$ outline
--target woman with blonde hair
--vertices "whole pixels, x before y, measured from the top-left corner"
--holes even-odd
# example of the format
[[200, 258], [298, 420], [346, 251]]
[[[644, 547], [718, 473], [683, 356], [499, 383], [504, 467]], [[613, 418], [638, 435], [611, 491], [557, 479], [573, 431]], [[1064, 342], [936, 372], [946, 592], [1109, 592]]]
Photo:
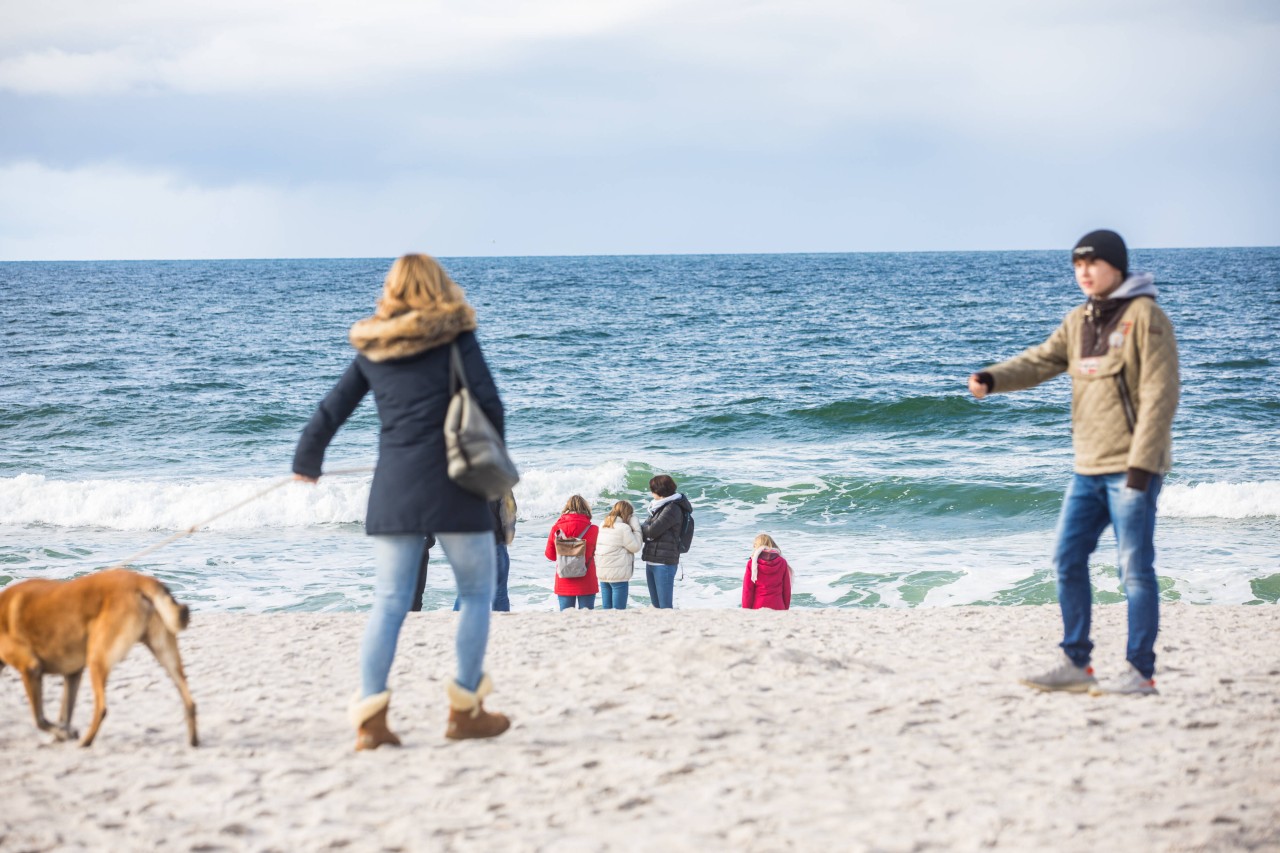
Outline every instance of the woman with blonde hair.
[[761, 533], [753, 541], [753, 552], [747, 563], [743, 582], [742, 605], [743, 609], [765, 609], [788, 610], [790, 606], [793, 572], [773, 538], [769, 534]]
[[400, 628], [413, 600], [420, 560], [428, 537], [434, 536], [448, 557], [457, 582], [461, 612], [456, 640], [457, 674], [446, 687], [450, 708], [445, 737], [456, 739], [494, 737], [510, 727], [506, 716], [485, 711], [482, 703], [492, 684], [483, 670], [495, 577], [495, 551], [492, 512], [484, 498], [461, 489], [448, 477], [443, 426], [451, 395], [451, 349], [457, 348], [475, 400], [500, 434], [504, 429], [504, 408], [475, 335], [476, 317], [463, 292], [433, 257], [410, 253], [393, 262], [373, 315], [352, 325], [348, 339], [358, 353], [302, 431], [293, 462], [294, 478], [315, 484], [321, 475], [325, 452], [334, 435], [370, 390], [374, 395], [381, 424], [378, 458], [367, 507], [366, 530], [373, 540], [375, 564], [374, 600], [360, 650], [360, 687], [350, 707], [350, 719], [357, 729], [357, 751], [401, 743], [386, 723], [390, 694], [387, 683]]
[[629, 501], [621, 500], [615, 503], [601, 524], [596, 551], [596, 569], [601, 592], [603, 609], [627, 609], [629, 586], [634, 570], [634, 557], [643, 547], [639, 518], [635, 514], [633, 505]]
[[595, 597], [599, 590], [596, 572], [595, 552], [600, 529], [592, 524], [590, 506], [582, 496], [574, 494], [567, 501], [561, 514], [549, 532], [545, 555], [550, 560], [557, 561], [556, 539], [558, 535], [564, 538], [586, 540], [585, 559], [587, 572], [579, 577], [562, 577], [557, 569], [554, 584], [554, 591], [558, 598], [560, 611], [575, 608], [594, 609]]

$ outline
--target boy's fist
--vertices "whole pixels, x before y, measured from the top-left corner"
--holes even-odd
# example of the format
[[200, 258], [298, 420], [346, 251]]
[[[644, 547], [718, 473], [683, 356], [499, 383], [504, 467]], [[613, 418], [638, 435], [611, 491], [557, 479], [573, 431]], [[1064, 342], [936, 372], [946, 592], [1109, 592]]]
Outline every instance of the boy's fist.
[[978, 399], [982, 399], [989, 394], [988, 386], [980, 379], [978, 373], [972, 373], [968, 380], [968, 389], [973, 396]]

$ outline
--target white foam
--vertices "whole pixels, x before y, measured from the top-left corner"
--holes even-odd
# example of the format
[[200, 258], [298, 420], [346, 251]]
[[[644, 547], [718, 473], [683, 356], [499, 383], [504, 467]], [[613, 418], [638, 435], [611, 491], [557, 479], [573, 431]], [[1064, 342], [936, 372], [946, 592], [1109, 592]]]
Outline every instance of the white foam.
[[[277, 478], [251, 478], [192, 480], [53, 480], [40, 475], [26, 474], [0, 479], [0, 524], [31, 524], [58, 527], [127, 530], [181, 530], [198, 523], [270, 486]], [[211, 523], [209, 529], [295, 528], [331, 524], [363, 524], [371, 479], [369, 475], [323, 478], [318, 484], [290, 483]], [[620, 461], [590, 467], [527, 470], [516, 490], [522, 520], [555, 516], [571, 494], [581, 494], [594, 504], [599, 503], [603, 492], [625, 488], [626, 468]]]
[[[215, 480], [95, 480], [67, 481], [51, 480], [41, 475], [23, 474], [13, 478], [0, 478], [0, 523], [135, 530], [179, 530], [202, 521], [270, 486], [278, 478], [250, 478]], [[333, 477], [314, 486], [292, 482], [210, 524], [210, 529], [288, 528], [325, 524], [357, 523], [363, 521], [371, 479], [364, 477]]]
[[625, 489], [627, 470], [622, 461], [610, 461], [594, 466], [521, 470], [522, 479], [515, 490], [521, 520], [556, 517], [569, 497], [575, 494], [583, 496], [594, 507], [602, 502], [602, 494], [607, 491], [617, 492]]
[[1179, 518], [1216, 518], [1233, 519], [1275, 517], [1280, 516], [1280, 480], [1236, 483], [1203, 483], [1191, 486], [1171, 485], [1162, 490], [1159, 500], [1159, 514], [1166, 517]]

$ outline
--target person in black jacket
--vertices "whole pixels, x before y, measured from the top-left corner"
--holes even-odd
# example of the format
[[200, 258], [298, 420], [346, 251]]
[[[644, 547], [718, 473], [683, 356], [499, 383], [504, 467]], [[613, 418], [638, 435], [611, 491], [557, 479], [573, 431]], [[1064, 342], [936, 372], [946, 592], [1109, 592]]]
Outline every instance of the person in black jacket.
[[448, 477], [443, 426], [451, 395], [451, 346], [458, 347], [474, 398], [499, 433], [504, 432], [504, 409], [475, 335], [476, 317], [464, 294], [431, 256], [407, 254], [392, 264], [374, 315], [354, 324], [348, 337], [358, 354], [308, 422], [297, 445], [293, 465], [296, 478], [315, 483], [321, 475], [325, 451], [332, 437], [371, 389], [381, 424], [378, 459], [367, 508], [366, 531], [373, 539], [375, 558], [375, 599], [360, 650], [361, 687], [349, 713], [358, 730], [357, 750], [400, 743], [387, 724], [389, 697], [387, 681], [401, 625], [411, 606], [426, 538], [433, 535], [445, 551], [457, 580], [461, 609], [457, 640], [458, 672], [447, 688], [451, 708], [445, 736], [455, 739], [498, 736], [510, 726], [505, 716], [484, 711], [482, 701], [492, 687], [483, 670], [495, 576], [493, 517], [485, 499], [460, 488]]
[[[496, 560], [496, 583], [492, 605], [493, 612], [509, 612], [511, 608], [508, 588], [510, 565], [510, 557], [508, 548], [514, 537], [516, 521], [517, 504], [512, 493], [508, 492], [503, 497], [489, 504], [493, 516]], [[427, 573], [427, 563], [429, 551], [424, 551], [413, 610], [420, 610]], [[455, 599], [453, 610], [459, 611], [461, 603], [460, 599]], [[434, 543], [428, 541], [428, 550]]]
[[676, 482], [668, 475], [657, 475], [650, 480], [649, 487], [654, 499], [649, 508], [650, 514], [647, 520], [641, 524], [641, 534], [644, 541], [642, 556], [646, 563], [646, 578], [652, 605], [657, 608], [673, 609], [674, 583], [679, 564], [681, 536], [683, 531], [685, 514], [692, 514], [692, 506], [686, 497], [677, 491]]

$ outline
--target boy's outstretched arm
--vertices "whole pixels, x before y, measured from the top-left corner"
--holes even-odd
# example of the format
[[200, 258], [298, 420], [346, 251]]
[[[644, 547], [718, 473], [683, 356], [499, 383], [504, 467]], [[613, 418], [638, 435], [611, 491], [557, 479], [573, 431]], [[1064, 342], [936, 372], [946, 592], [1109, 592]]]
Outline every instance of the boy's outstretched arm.
[[1066, 371], [1068, 364], [1068, 335], [1065, 321], [1039, 346], [1029, 348], [1013, 358], [986, 368], [982, 371], [971, 375], [968, 382], [970, 392], [980, 400], [989, 393], [1014, 391], [1033, 387]]

